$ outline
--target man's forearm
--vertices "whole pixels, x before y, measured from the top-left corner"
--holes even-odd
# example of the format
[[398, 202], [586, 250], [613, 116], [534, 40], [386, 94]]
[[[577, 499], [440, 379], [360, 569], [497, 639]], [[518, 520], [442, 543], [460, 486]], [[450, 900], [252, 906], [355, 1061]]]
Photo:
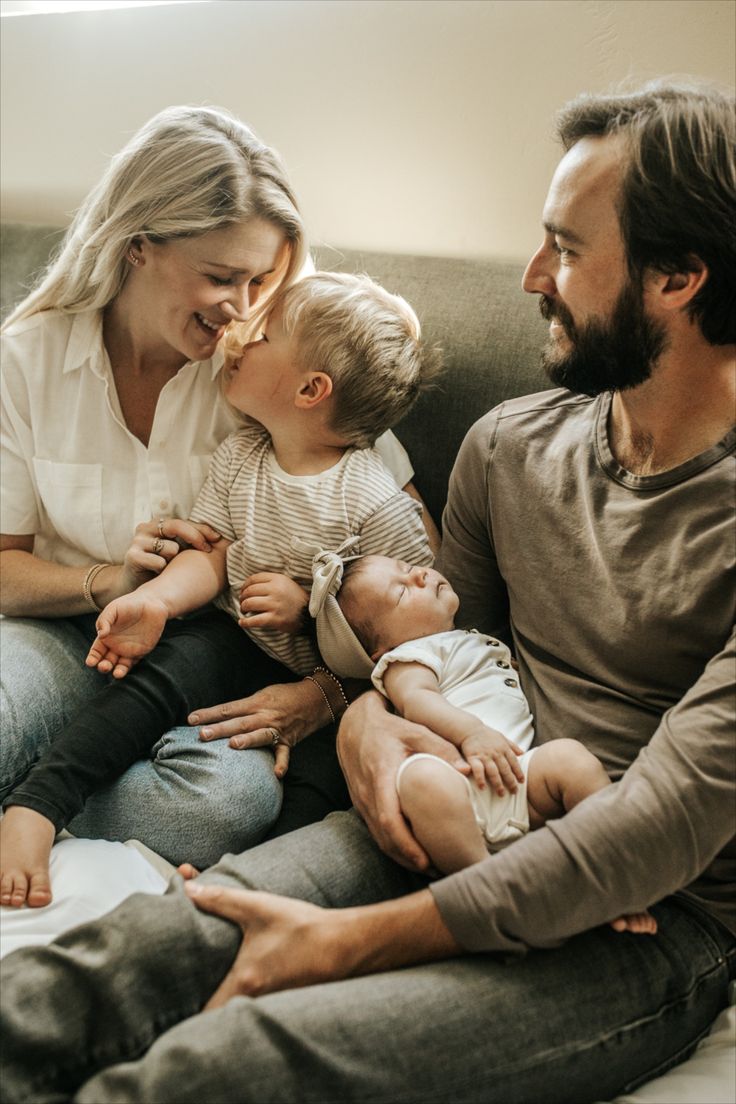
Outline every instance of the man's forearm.
[[335, 945], [339, 957], [347, 968], [344, 976], [361, 975], [383, 971], [417, 963], [452, 957], [464, 952], [444, 922], [429, 890], [422, 890], [411, 895], [373, 905], [341, 910], [331, 914], [335, 924]]

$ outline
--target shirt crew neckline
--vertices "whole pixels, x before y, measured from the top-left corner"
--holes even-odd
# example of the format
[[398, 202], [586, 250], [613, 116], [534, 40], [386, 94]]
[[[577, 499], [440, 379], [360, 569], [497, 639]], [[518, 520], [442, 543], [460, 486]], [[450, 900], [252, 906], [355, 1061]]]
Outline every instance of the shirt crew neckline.
[[273, 475], [284, 483], [301, 486], [318, 484], [326, 478], [330, 478], [337, 474], [346, 463], [348, 456], [353, 450], [348, 448], [336, 463], [323, 471], [315, 474], [296, 475], [287, 472], [279, 465], [269, 438], [267, 461], [268, 466]]
[[598, 462], [607, 475], [621, 485], [634, 490], [654, 491], [675, 485], [688, 479], [713, 465], [736, 449], [736, 428], [731, 429], [723, 438], [708, 449], [671, 469], [651, 475], [637, 475], [622, 467], [614, 457], [610, 447], [608, 429], [613, 396], [613, 392], [605, 392], [595, 400], [597, 404], [595, 427], [595, 448]]

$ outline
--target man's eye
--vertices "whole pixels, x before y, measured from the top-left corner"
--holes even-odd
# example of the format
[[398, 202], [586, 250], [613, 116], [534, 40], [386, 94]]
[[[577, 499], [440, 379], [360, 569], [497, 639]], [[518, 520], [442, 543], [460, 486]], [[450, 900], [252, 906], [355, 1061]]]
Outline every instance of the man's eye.
[[572, 250], [559, 244], [556, 240], [553, 244], [553, 248], [556, 253], [563, 258], [569, 257], [574, 255]]

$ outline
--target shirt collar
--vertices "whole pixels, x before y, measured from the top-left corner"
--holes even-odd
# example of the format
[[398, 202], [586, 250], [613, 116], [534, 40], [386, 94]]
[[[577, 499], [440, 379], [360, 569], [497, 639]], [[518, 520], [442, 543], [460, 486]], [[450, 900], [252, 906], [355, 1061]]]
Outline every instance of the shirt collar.
[[[102, 311], [94, 309], [75, 313], [71, 317], [71, 330], [63, 367], [64, 374], [77, 370], [89, 361], [91, 369], [98, 375], [103, 375], [107, 357], [102, 338]], [[188, 362], [184, 367], [196, 367], [199, 363], [210, 368], [210, 378], [214, 381], [224, 362], [224, 353], [219, 348], [208, 361], [198, 362]]]

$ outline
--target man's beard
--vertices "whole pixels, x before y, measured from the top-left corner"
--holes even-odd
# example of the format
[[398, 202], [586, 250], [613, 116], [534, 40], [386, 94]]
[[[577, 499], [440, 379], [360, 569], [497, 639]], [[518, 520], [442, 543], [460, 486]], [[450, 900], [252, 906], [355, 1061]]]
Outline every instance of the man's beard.
[[644, 312], [641, 286], [638, 281], [629, 281], [621, 292], [608, 319], [593, 319], [577, 327], [565, 305], [541, 295], [539, 306], [543, 317], [548, 320], [555, 319], [562, 325], [571, 347], [561, 351], [553, 338], [542, 353], [542, 364], [552, 382], [567, 389], [593, 397], [607, 391], [619, 391], [636, 387], [649, 378], [656, 361], [666, 347], [666, 334], [664, 326], [648, 318]]

